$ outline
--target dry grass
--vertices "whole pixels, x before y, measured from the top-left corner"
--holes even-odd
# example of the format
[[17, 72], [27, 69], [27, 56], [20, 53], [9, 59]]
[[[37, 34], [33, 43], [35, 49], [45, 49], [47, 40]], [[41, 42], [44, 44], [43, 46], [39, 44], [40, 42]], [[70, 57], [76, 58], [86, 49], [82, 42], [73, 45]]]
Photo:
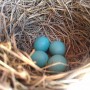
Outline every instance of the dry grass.
[[[90, 5], [90, 1], [88, 0], [1, 0], [0, 3], [0, 89], [3, 90], [38, 90], [43, 89], [47, 90], [56, 89], [62, 90], [63, 89], [68, 90], [68, 88], [72, 83], [76, 83], [82, 80], [84, 80], [83, 77], [90, 72], [90, 66], [88, 62], [90, 61], [89, 55], [90, 53]], [[33, 46], [34, 39], [41, 35], [46, 35], [50, 40], [51, 41], [60, 39], [61, 40], [66, 44], [67, 49], [66, 56], [68, 60], [69, 66], [68, 70], [65, 72], [55, 75], [49, 75], [45, 68], [40, 68], [33, 63], [29, 55], [32, 54]], [[78, 68], [76, 67], [81, 66]]]

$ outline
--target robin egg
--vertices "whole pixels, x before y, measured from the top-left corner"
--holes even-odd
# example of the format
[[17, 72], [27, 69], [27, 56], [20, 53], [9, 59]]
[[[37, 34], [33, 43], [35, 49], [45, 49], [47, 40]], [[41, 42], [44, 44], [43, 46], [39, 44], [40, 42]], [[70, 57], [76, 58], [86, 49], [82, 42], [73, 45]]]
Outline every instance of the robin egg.
[[34, 45], [35, 50], [38, 51], [47, 51], [50, 45], [50, 42], [48, 38], [44, 36], [40, 36], [42, 37], [39, 37], [35, 40]]
[[37, 65], [42, 68], [43, 67], [47, 64], [48, 58], [48, 56], [45, 52], [41, 51], [35, 51], [31, 56], [32, 60], [35, 61], [36, 65]]
[[65, 44], [61, 41], [56, 41], [52, 42], [49, 48], [49, 52], [53, 55], [64, 55], [66, 51], [66, 49]]
[[51, 57], [48, 61], [47, 65], [52, 65], [47, 69], [50, 71], [54, 73], [59, 73], [65, 71], [67, 65], [67, 61], [65, 57], [61, 55], [55, 55]]

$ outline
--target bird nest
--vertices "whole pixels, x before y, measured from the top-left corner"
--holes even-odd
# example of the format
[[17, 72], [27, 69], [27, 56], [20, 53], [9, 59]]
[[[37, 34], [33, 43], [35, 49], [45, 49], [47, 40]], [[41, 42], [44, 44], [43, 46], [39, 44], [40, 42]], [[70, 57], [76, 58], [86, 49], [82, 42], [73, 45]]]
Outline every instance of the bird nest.
[[[79, 89], [86, 90], [90, 90], [90, 86], [88, 84], [90, 81], [88, 77], [90, 74], [90, 45], [90, 1], [88, 0], [1, 0], [0, 3], [0, 90], [43, 90], [41, 89], [49, 90], [53, 89], [54, 90], [81, 90]], [[31, 60], [30, 55], [34, 52], [33, 47], [33, 43], [38, 36], [42, 36], [43, 35], [47, 36], [50, 40], [51, 41], [57, 40], [61, 40], [65, 43], [67, 50], [65, 55], [68, 61], [68, 69], [64, 72], [57, 74], [53, 75], [49, 74], [46, 68], [40, 68]], [[84, 86], [80, 89], [79, 86]], [[89, 89], [85, 88], [88, 87]], [[85, 83], [86, 81], [87, 85]]]

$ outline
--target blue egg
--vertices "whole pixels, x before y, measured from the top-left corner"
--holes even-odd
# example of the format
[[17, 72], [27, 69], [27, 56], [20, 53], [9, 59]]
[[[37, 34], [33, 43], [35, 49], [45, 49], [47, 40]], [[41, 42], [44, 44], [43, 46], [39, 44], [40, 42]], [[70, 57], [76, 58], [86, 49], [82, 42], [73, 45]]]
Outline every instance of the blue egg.
[[49, 48], [49, 52], [53, 55], [64, 55], [66, 51], [66, 49], [65, 44], [61, 41], [56, 41], [52, 42]]
[[[65, 57], [61, 55], [56, 55], [52, 56], [48, 61], [48, 64], [47, 65], [55, 64], [56, 63], [60, 63], [53, 66], [49, 67], [49, 71], [52, 71], [54, 73], [59, 73], [65, 71], [67, 65], [67, 61]], [[62, 63], [64, 64], [61, 64]]]
[[47, 64], [48, 58], [48, 56], [45, 52], [41, 51], [35, 51], [31, 56], [32, 60], [36, 62], [36, 66], [37, 65], [42, 68], [43, 67]]
[[50, 45], [50, 42], [48, 38], [44, 36], [40, 36], [42, 37], [39, 37], [35, 40], [34, 45], [35, 50], [38, 51], [47, 51]]

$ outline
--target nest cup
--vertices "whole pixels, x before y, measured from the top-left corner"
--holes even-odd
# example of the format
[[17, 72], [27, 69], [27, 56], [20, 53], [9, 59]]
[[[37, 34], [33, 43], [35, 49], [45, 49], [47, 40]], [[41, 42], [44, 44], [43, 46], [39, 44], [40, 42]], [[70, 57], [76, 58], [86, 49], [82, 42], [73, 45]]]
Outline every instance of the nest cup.
[[[90, 90], [90, 88], [88, 84], [90, 81], [88, 77], [89, 76], [90, 76], [90, 28], [90, 1], [88, 0], [28, 0], [1, 0], [0, 3], [0, 89], [5, 90], [43, 90], [41, 89], [50, 90], [78, 90], [82, 89], [83, 90]], [[54, 75], [47, 73], [49, 72], [45, 69], [48, 67], [41, 68], [36, 65], [32, 60], [30, 56], [31, 56], [34, 51], [33, 48], [33, 44], [35, 40], [35, 39], [40, 36], [46, 36], [48, 37], [50, 41], [59, 40], [63, 41], [65, 43], [67, 50], [65, 56], [67, 58], [69, 67], [68, 68], [65, 72], [59, 73]], [[84, 87], [79, 87], [79, 86], [83, 86]], [[88, 87], [89, 89], [85, 88]]]

